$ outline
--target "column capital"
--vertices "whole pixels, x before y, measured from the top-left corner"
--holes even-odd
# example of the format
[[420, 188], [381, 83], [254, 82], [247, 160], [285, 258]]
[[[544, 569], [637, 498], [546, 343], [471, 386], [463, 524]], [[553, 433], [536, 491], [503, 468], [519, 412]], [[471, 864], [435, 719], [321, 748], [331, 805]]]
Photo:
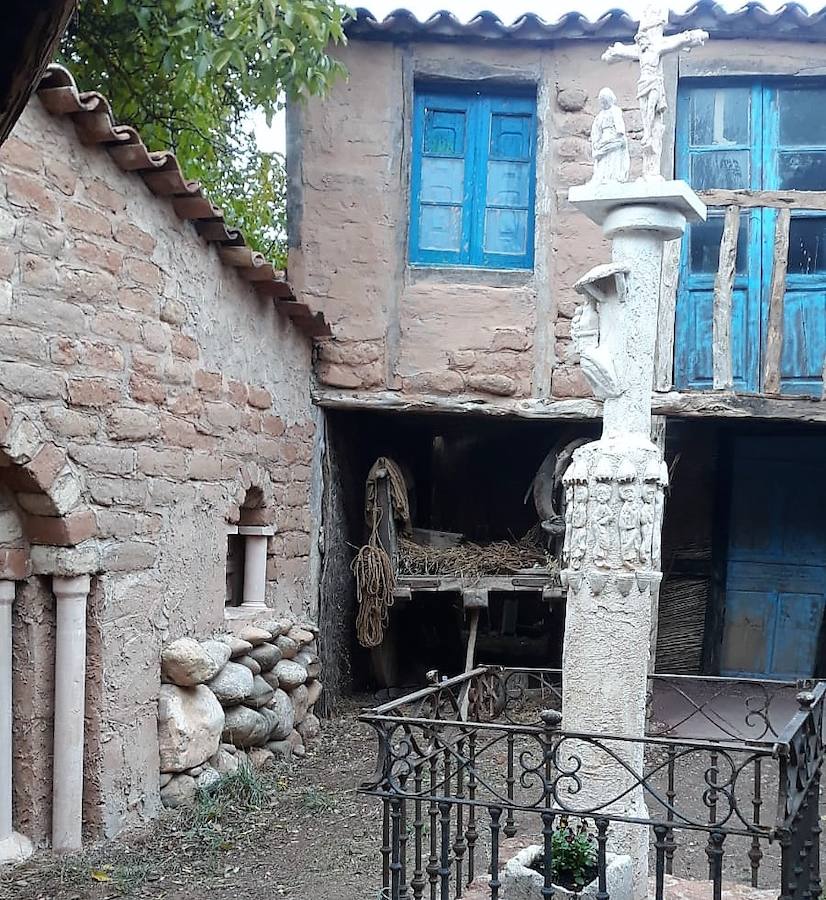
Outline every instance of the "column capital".
[[267, 537], [275, 535], [275, 526], [244, 525], [238, 525], [237, 532], [239, 535], [251, 537]]
[[80, 600], [85, 602], [89, 594], [91, 583], [91, 576], [87, 575], [67, 576], [62, 576], [54, 575], [52, 579], [52, 587], [54, 595], [58, 601], [69, 600]]

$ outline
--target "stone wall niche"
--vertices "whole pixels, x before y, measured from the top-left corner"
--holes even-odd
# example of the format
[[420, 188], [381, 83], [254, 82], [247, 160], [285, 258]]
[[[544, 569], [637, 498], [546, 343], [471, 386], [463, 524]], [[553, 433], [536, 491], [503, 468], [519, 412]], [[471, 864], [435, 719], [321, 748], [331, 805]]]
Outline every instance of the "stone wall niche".
[[247, 487], [237, 515], [238, 522], [227, 526], [227, 597], [225, 613], [227, 618], [249, 618], [266, 611], [267, 561], [270, 538], [276, 533], [272, 524], [273, 510], [271, 499], [266, 488], [258, 484], [252, 484]]

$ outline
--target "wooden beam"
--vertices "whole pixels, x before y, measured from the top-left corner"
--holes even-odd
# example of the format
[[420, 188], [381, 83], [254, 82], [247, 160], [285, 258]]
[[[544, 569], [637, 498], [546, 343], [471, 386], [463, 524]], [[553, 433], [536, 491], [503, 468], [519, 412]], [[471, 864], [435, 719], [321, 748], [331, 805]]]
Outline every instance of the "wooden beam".
[[718, 268], [713, 290], [713, 332], [712, 355], [713, 363], [713, 386], [715, 390], [730, 390], [733, 385], [732, 356], [731, 343], [732, 299], [735, 274], [738, 236], [739, 232], [740, 211], [737, 206], [731, 205], [726, 208], [723, 231], [721, 239]]
[[351, 391], [319, 387], [312, 390], [313, 403], [322, 407], [355, 410], [378, 410], [414, 413], [476, 415], [510, 418], [585, 420], [599, 418], [602, 413], [602, 402], [589, 398], [556, 400], [535, 398], [524, 399], [471, 397], [460, 395], [409, 394], [394, 391]]
[[657, 340], [655, 354], [654, 390], [670, 390], [673, 386], [673, 363], [675, 335], [675, 318], [680, 260], [682, 241], [679, 239], [665, 243], [661, 271], [661, 285], [658, 312]]
[[656, 414], [685, 418], [749, 419], [772, 421], [790, 421], [814, 423], [826, 423], [826, 404], [815, 398], [778, 398], [717, 392], [670, 392], [663, 394], [655, 394], [651, 405]]
[[[423, 394], [402, 394], [393, 391], [361, 392], [316, 388], [312, 393], [313, 402], [323, 408], [334, 409], [451, 415], [463, 414], [487, 417], [544, 421], [586, 421], [600, 418], [602, 405], [592, 400], [543, 400], [535, 398], [516, 400], [509, 398], [488, 401]], [[686, 392], [670, 391], [652, 393], [652, 414], [660, 416], [714, 418], [747, 418], [826, 423], [826, 405], [816, 398], [774, 398], [718, 392]]]
[[790, 209], [784, 208], [777, 213], [774, 242], [772, 276], [769, 305], [767, 334], [764, 355], [763, 392], [767, 394], [779, 394], [781, 383], [780, 369], [783, 343], [784, 311], [790, 228]]
[[699, 196], [707, 206], [716, 207], [736, 206], [742, 208], [764, 207], [769, 208], [790, 208], [806, 210], [826, 210], [826, 192], [728, 190], [716, 189], [699, 192]]

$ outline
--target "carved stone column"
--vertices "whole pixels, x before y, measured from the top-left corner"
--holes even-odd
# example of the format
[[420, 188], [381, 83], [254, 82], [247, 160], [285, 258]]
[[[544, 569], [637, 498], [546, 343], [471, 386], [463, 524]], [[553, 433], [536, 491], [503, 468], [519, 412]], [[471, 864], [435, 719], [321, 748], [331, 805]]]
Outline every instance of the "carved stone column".
[[27, 838], [13, 830], [12, 769], [13, 726], [12, 685], [12, 606], [15, 596], [15, 582], [10, 580], [0, 580], [0, 864], [20, 861], [28, 857], [33, 851], [31, 843]]
[[82, 847], [82, 813], [86, 658], [86, 609], [90, 586], [90, 575], [67, 577], [54, 575], [52, 580], [56, 606], [55, 693], [54, 719], [52, 845], [54, 850], [74, 850]]
[[[613, 265], [598, 267], [578, 282], [577, 289], [588, 295], [599, 320], [589, 325], [583, 370], [604, 402], [602, 438], [577, 450], [566, 476], [566, 531], [562, 580], [568, 591], [563, 659], [563, 710], [565, 730], [608, 736], [640, 737], [644, 734], [651, 628], [660, 581], [660, 536], [668, 472], [657, 447], [650, 441], [653, 371], [663, 242], [681, 236], [687, 219], [705, 218], [704, 206], [684, 182], [638, 183], [590, 185], [570, 189], [570, 201], [600, 225], [613, 243]], [[635, 788], [632, 772], [643, 773], [643, 744], [575, 741], [568, 748], [582, 761], [581, 790], [573, 801], [584, 808], [607, 805], [607, 811], [626, 816], [646, 816], [642, 788]], [[633, 856], [635, 897], [644, 898], [647, 890], [647, 828], [613, 825], [613, 850]], [[621, 757], [614, 760], [607, 748]]]

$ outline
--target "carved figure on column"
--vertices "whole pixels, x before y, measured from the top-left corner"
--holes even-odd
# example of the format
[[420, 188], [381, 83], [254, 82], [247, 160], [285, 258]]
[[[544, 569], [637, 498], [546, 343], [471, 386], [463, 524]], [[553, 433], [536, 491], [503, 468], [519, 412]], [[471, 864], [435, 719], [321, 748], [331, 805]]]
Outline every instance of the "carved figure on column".
[[619, 523], [620, 547], [623, 563], [630, 568], [634, 568], [640, 563], [641, 531], [640, 505], [638, 497], [636, 481], [637, 475], [635, 467], [630, 461], [626, 460], [620, 464], [617, 474], [618, 490], [619, 497], [622, 502], [619, 514]]
[[656, 518], [656, 505], [659, 488], [658, 484], [659, 478], [659, 462], [654, 460], [647, 465], [643, 476], [642, 495], [642, 502], [640, 511], [641, 533], [641, 559], [644, 564], [651, 566], [653, 548], [653, 531]]
[[580, 569], [586, 553], [587, 545], [588, 503], [589, 494], [588, 487], [588, 475], [585, 466], [579, 461], [575, 461], [569, 468], [565, 476], [573, 486], [573, 495], [571, 507], [570, 532], [570, 565], [572, 569]]
[[655, 515], [652, 539], [652, 568], [659, 568], [661, 564], [661, 541], [664, 507], [665, 491], [669, 483], [669, 474], [667, 465], [664, 461], [660, 461], [659, 466], [658, 488], [655, 500]]
[[599, 315], [595, 301], [589, 298], [575, 312], [571, 325], [571, 334], [574, 347], [579, 355], [581, 368], [598, 399], [619, 395], [620, 390], [614, 364], [606, 348], [599, 345]]
[[643, 131], [642, 145], [643, 155], [643, 169], [642, 180], [651, 181], [662, 180], [661, 168], [664, 128], [664, 117], [667, 106], [663, 65], [663, 59], [666, 55], [703, 44], [710, 37], [706, 31], [696, 29], [665, 37], [663, 31], [668, 21], [668, 12], [666, 7], [659, 3], [652, 3], [642, 13], [634, 45], [615, 43], [601, 55], [604, 61], [612, 62], [624, 59], [638, 61], [640, 66], [637, 96], [640, 102]]
[[612, 505], [614, 473], [612, 465], [608, 459], [601, 459], [597, 465], [595, 474], [596, 484], [594, 491], [594, 501], [591, 519], [591, 534], [590, 538], [593, 549], [593, 557], [595, 565], [601, 568], [610, 568], [617, 522], [616, 513]]
[[599, 184], [614, 182], [624, 183], [628, 180], [630, 169], [630, 159], [627, 134], [622, 111], [618, 105], [616, 96], [610, 88], [605, 87], [599, 93], [598, 98], [600, 109], [593, 122], [590, 136], [593, 162], [593, 172], [590, 183]]
[[574, 289], [585, 298], [585, 302], [575, 311], [571, 326], [572, 339], [580, 360], [580, 366], [596, 397], [602, 399], [617, 397], [623, 392], [613, 356], [604, 342], [601, 330], [601, 305], [611, 303], [624, 303], [626, 298], [626, 279], [630, 269], [623, 263], [598, 264], [575, 283]]

